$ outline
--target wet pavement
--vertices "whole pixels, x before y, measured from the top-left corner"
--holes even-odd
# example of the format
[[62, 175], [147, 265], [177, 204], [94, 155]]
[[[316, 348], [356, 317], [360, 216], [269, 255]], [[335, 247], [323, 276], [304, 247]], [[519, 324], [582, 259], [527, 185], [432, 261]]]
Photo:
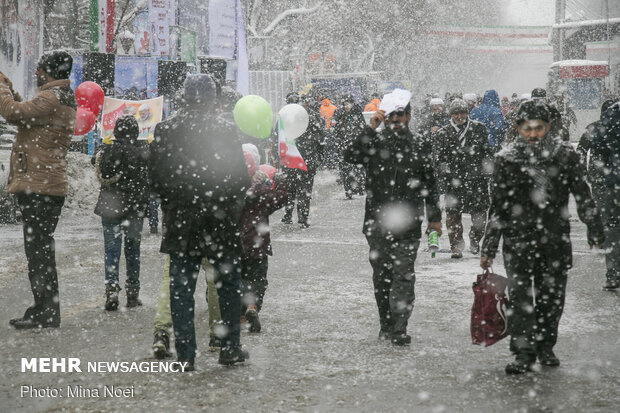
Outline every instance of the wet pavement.
[[[411, 345], [402, 349], [378, 340], [378, 318], [373, 294], [367, 244], [361, 232], [364, 198], [345, 199], [333, 173], [323, 172], [317, 177], [308, 230], [280, 223], [281, 210], [272, 217], [273, 256], [269, 265], [269, 284], [261, 317], [263, 331], [259, 334], [242, 333], [242, 342], [252, 356], [247, 363], [228, 368], [217, 365], [217, 354], [208, 351], [208, 323], [204, 292], [206, 284], [202, 273], [198, 283], [196, 317], [199, 353], [195, 373], [117, 372], [22, 372], [22, 358], [49, 357], [79, 358], [83, 367], [89, 362], [152, 362], [151, 347], [156, 300], [165, 256], [158, 252], [160, 238], [145, 231], [142, 246], [142, 307], [111, 312], [103, 311], [103, 240], [100, 221], [89, 209], [64, 211], [56, 233], [62, 319], [62, 328], [36, 331], [13, 331], [7, 320], [20, 315], [31, 302], [20, 225], [0, 226], [0, 328], [1, 334], [0, 411], [69, 411], [92, 412], [114, 411], [355, 412], [616, 412], [620, 403], [620, 353], [618, 349], [620, 316], [619, 293], [602, 291], [605, 270], [603, 254], [587, 249], [585, 226], [573, 218], [574, 268], [570, 271], [565, 310], [555, 351], [563, 365], [515, 377], [504, 374], [504, 366], [511, 360], [506, 339], [487, 349], [472, 345], [468, 326], [473, 296], [471, 286], [479, 270], [477, 258], [466, 251], [463, 260], [451, 260], [445, 235], [441, 237], [442, 251], [434, 258], [421, 246], [416, 264], [416, 305], [410, 323]], [[497, 260], [495, 271], [504, 274], [501, 258]], [[53, 389], [61, 391], [63, 397], [52, 397]]]

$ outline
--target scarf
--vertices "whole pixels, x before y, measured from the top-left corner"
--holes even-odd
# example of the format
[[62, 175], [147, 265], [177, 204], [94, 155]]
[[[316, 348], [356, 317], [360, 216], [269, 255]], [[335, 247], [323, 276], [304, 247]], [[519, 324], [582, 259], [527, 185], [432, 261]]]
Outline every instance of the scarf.
[[450, 118], [450, 123], [457, 133], [457, 137], [459, 142], [462, 147], [465, 145], [466, 139], [466, 135], [470, 127], [471, 123], [469, 116], [466, 121], [467, 122], [462, 125], [458, 125], [451, 119]]

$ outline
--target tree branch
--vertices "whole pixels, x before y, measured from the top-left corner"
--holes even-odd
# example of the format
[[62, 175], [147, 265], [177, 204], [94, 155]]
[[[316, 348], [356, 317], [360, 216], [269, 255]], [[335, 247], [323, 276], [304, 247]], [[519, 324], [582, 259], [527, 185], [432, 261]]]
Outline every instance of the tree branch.
[[288, 17], [295, 15], [304, 14], [308, 14], [317, 11], [322, 4], [320, 1], [318, 4], [311, 8], [305, 8], [289, 9], [282, 12], [272, 20], [272, 22], [261, 32], [265, 35], [268, 35], [284, 20]]

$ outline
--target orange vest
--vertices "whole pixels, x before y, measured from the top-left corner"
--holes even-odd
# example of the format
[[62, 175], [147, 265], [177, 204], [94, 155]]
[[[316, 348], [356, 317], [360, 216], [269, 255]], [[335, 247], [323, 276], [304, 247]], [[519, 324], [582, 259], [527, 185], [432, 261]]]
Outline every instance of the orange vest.
[[337, 107], [331, 104], [330, 100], [326, 98], [322, 100], [322, 103], [320, 109], [320, 114], [325, 120], [325, 125], [326, 129], [329, 129], [331, 125], [331, 119]]
[[374, 99], [372, 99], [364, 108], [364, 112], [375, 112], [378, 110], [379, 102], [380, 104], [380, 99], [376, 98]]

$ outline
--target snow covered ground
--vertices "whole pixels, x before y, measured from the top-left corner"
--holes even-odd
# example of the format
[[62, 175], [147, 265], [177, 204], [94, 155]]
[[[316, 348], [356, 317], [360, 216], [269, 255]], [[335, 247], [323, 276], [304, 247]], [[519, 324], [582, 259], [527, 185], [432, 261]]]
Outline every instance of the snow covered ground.
[[[142, 307], [109, 313], [103, 310], [103, 243], [100, 220], [92, 214], [98, 187], [86, 158], [77, 154], [69, 161], [73, 169], [72, 199], [68, 200], [56, 233], [62, 319], [61, 329], [17, 332], [8, 325], [9, 319], [20, 315], [31, 302], [20, 225], [0, 226], [0, 327], [1, 333], [0, 411], [132, 411], [373, 412], [377, 411], [412, 412], [616, 412], [620, 401], [619, 294], [601, 291], [604, 280], [604, 256], [588, 250], [584, 226], [573, 219], [574, 268], [570, 273], [567, 302], [556, 349], [563, 366], [517, 377], [506, 376], [502, 368], [511, 360], [507, 339], [487, 349], [471, 345], [469, 330], [470, 310], [473, 298], [471, 287], [479, 270], [478, 259], [467, 252], [460, 262], [449, 259], [447, 235], [441, 237], [443, 251], [434, 259], [421, 247], [417, 261], [416, 306], [410, 322], [411, 347], [400, 348], [378, 341], [378, 322], [365, 240], [361, 232], [364, 198], [347, 201], [334, 173], [323, 171], [317, 176], [309, 230], [280, 224], [281, 210], [272, 217], [273, 256], [270, 260], [269, 285], [261, 317], [264, 331], [259, 334], [242, 333], [242, 342], [252, 356], [246, 364], [228, 368], [217, 365], [217, 354], [207, 351], [208, 327], [203, 277], [198, 282], [196, 320], [199, 352], [194, 373], [21, 373], [21, 357], [77, 357], [83, 361], [151, 361], [152, 323], [165, 255], [158, 253], [160, 237], [145, 230], [142, 247]], [[39, 397], [21, 397], [21, 386], [62, 387], [69, 385], [103, 389], [107, 384], [134, 389], [133, 397]], [[494, 271], [504, 273], [500, 258]]]

